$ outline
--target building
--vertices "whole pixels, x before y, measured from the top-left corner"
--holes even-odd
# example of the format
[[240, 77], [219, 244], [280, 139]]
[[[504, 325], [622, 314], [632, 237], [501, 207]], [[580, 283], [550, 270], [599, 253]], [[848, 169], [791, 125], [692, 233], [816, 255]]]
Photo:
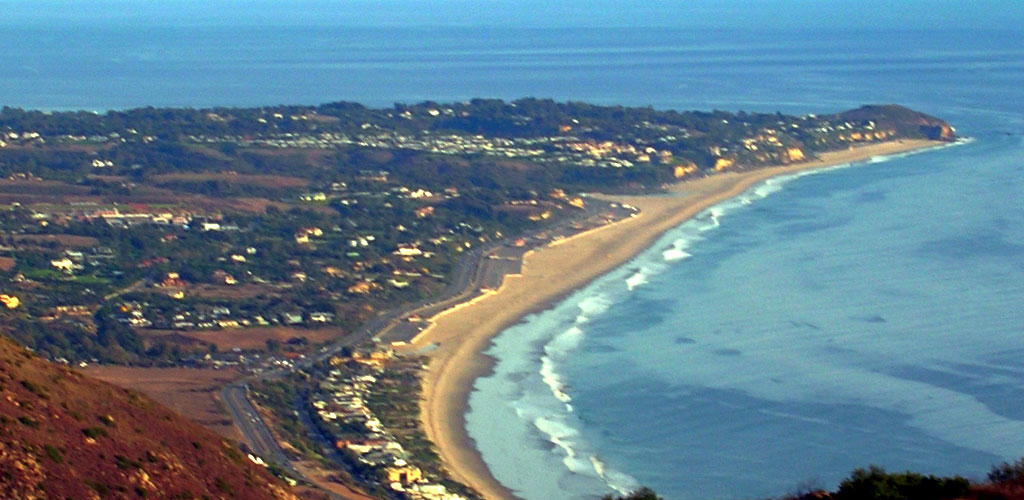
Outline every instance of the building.
[[422, 472], [418, 467], [410, 465], [399, 467], [390, 467], [384, 470], [387, 477], [387, 482], [392, 483], [400, 483], [406, 485], [422, 480]]
[[4, 294], [0, 294], [0, 302], [8, 309], [14, 309], [20, 306], [20, 299], [16, 296]]

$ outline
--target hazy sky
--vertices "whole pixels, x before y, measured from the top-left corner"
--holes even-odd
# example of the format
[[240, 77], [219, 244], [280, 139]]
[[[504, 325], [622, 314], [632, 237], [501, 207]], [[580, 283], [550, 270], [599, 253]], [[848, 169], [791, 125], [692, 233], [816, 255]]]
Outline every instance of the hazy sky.
[[1, 24], [103, 24], [114, 23], [234, 25], [247, 24], [406, 26], [494, 25], [499, 26], [627, 26], [631, 27], [656, 26], [756, 28], [808, 26], [821, 28], [982, 27], [1021, 29], [1024, 24], [1024, 3], [1017, 0], [681, 0], [674, 1], [642, 0], [605, 1], [590, 0], [204, 0], [5, 0]]

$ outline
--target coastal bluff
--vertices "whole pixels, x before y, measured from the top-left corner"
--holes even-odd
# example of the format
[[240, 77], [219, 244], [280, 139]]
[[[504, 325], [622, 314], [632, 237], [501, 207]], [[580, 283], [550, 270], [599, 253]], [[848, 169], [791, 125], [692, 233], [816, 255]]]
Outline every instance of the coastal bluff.
[[937, 141], [950, 142], [954, 141], [957, 137], [955, 128], [946, 121], [939, 118], [916, 111], [901, 105], [891, 104], [887, 105], [868, 105], [852, 110], [841, 113], [837, 116], [848, 122], [859, 123], [872, 121], [877, 129], [894, 131], [896, 136], [919, 137]]

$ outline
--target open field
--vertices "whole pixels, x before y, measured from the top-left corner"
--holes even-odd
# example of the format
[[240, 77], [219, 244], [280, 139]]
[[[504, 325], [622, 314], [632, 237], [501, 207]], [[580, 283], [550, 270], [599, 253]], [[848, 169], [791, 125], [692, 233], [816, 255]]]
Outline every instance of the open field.
[[20, 235], [9, 235], [16, 243], [31, 243], [35, 244], [48, 243], [56, 243], [65, 247], [82, 247], [87, 248], [99, 245], [99, 240], [93, 237], [61, 234], [31, 235], [24, 234]]
[[156, 175], [151, 178], [151, 182], [156, 185], [186, 182], [224, 182], [239, 185], [276, 189], [303, 188], [309, 186], [310, 181], [306, 179], [295, 177], [272, 175], [258, 175], [248, 174], [204, 172], [200, 173], [180, 173]]
[[241, 437], [229, 415], [222, 411], [217, 394], [221, 387], [240, 376], [236, 371], [228, 370], [173, 368], [148, 368], [117, 366], [91, 366], [80, 370], [85, 374], [119, 386], [139, 391], [153, 398], [177, 412], [226, 437], [238, 441]]
[[324, 161], [336, 152], [330, 149], [314, 148], [264, 149], [260, 148], [244, 149], [245, 152], [273, 158], [292, 158], [315, 166], [324, 167], [329, 165]]
[[334, 340], [346, 334], [341, 328], [333, 327], [327, 327], [310, 329], [280, 326], [195, 331], [153, 330], [145, 329], [137, 330], [138, 334], [145, 338], [172, 336], [178, 336], [198, 341], [204, 343], [211, 343], [217, 346], [218, 350], [227, 351], [236, 347], [245, 350], [259, 350], [266, 349], [266, 340], [275, 340], [283, 344], [293, 338], [305, 338], [309, 344], [318, 344]]

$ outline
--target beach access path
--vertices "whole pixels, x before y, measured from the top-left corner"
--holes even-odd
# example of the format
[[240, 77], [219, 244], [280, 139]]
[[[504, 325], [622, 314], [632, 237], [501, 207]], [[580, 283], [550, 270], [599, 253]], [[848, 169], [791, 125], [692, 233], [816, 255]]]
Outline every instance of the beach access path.
[[429, 352], [429, 368], [424, 377], [421, 419], [426, 434], [434, 442], [445, 465], [453, 478], [472, 487], [489, 499], [512, 499], [516, 496], [494, 478], [465, 429], [465, 413], [474, 381], [492, 370], [494, 361], [484, 354], [493, 337], [528, 314], [545, 310], [575, 290], [617, 267], [651, 246], [659, 236], [709, 207], [738, 195], [766, 179], [805, 170], [817, 169], [946, 144], [927, 140], [903, 140], [868, 145], [822, 154], [820, 159], [797, 164], [746, 171], [723, 173], [675, 184], [666, 195], [602, 197], [607, 200], [636, 207], [639, 214], [524, 253], [520, 273], [505, 276], [502, 284], [492, 293], [473, 296], [471, 305], [440, 311], [427, 321], [427, 326], [412, 339], [407, 349]]

